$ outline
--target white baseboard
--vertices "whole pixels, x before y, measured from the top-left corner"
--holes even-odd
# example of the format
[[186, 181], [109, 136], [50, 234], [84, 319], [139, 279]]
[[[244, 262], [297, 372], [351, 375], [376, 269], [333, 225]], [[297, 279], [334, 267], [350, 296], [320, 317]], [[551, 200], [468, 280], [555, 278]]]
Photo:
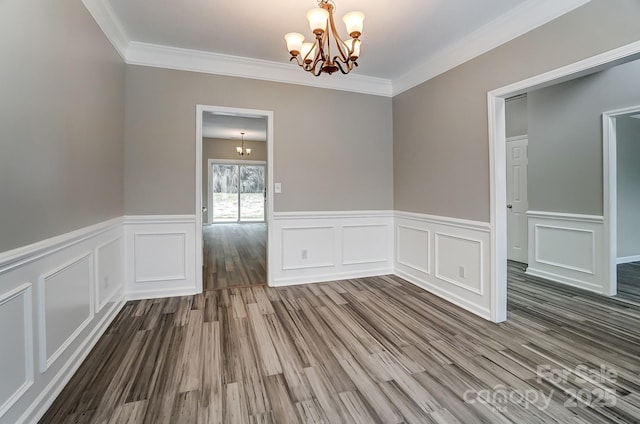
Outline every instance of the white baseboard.
[[399, 270], [395, 270], [395, 275], [402, 278], [410, 283], [423, 289], [447, 301], [473, 313], [487, 320], [491, 320], [491, 313], [489, 309], [480, 306], [466, 299], [448, 291], [442, 287], [431, 283], [425, 279], [422, 279], [415, 276]]
[[350, 279], [373, 277], [392, 274], [394, 273], [392, 268], [381, 268], [379, 269], [373, 269], [348, 273], [320, 274], [315, 274], [310, 277], [297, 277], [285, 278], [278, 280], [276, 284], [272, 287], [281, 287], [297, 285], [335, 281]]
[[617, 264], [623, 264], [636, 262], [640, 262], [640, 255], [635, 255], [637, 256], [633, 256], [621, 257], [617, 258]]
[[602, 289], [601, 285], [585, 283], [584, 281], [575, 279], [565, 276], [546, 271], [536, 269], [529, 266], [525, 272], [528, 275], [541, 278], [584, 290], [600, 294], [605, 294]]

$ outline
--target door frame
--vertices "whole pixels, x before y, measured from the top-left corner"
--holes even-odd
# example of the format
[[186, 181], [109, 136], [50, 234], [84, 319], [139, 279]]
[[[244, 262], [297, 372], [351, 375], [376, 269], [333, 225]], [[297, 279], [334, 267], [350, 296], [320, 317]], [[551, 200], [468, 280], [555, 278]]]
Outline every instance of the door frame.
[[[535, 89], [552, 85], [596, 72], [640, 56], [640, 41], [637, 41], [571, 64], [487, 92], [490, 171], [490, 215], [491, 237], [491, 318], [495, 323], [507, 320], [507, 241], [506, 188], [506, 137], [505, 114], [505, 99]], [[605, 275], [611, 275], [611, 264], [607, 262]], [[605, 225], [608, 225], [606, 221], [609, 216], [605, 216]]]
[[196, 245], [196, 291], [200, 293], [203, 291], [202, 271], [203, 263], [203, 242], [202, 237], [203, 231], [202, 206], [202, 181], [203, 133], [203, 113], [210, 112], [237, 115], [235, 116], [267, 117], [267, 157], [266, 170], [267, 176], [266, 180], [267, 196], [265, 212], [265, 219], [267, 226], [267, 249], [266, 253], [267, 277], [267, 285], [272, 286], [273, 276], [273, 267], [270, 263], [275, 256], [272, 251], [273, 247], [273, 189], [272, 191], [274, 176], [274, 111], [230, 107], [196, 104], [195, 171], [195, 184], [196, 188], [195, 201], [196, 221], [195, 225], [196, 235], [195, 239]]
[[[267, 165], [266, 161], [250, 160], [213, 159], [209, 158], [208, 161], [208, 171], [207, 169], [208, 177], [207, 198], [208, 202], [207, 209], [208, 207], [207, 220], [209, 224], [214, 224], [213, 219], [213, 199], [210, 192], [213, 182], [213, 174], [211, 170], [212, 165], [217, 164], [222, 164], [244, 166], [248, 165], [259, 166], [265, 166], [265, 178], [267, 169], [266, 166]], [[244, 221], [251, 223], [261, 223], [266, 222], [266, 203], [265, 201], [264, 210], [265, 221]], [[237, 223], [243, 223], [239, 212]], [[264, 183], [266, 188], [266, 177], [265, 179]]]
[[605, 227], [604, 225], [605, 250], [608, 254], [607, 262], [609, 267], [608, 274], [609, 279], [608, 294], [613, 295], [617, 294], [617, 196], [617, 139], [616, 118], [630, 113], [640, 113], [640, 105], [604, 112], [602, 116], [603, 142], [603, 172], [604, 182], [603, 187], [604, 205], [603, 212]]

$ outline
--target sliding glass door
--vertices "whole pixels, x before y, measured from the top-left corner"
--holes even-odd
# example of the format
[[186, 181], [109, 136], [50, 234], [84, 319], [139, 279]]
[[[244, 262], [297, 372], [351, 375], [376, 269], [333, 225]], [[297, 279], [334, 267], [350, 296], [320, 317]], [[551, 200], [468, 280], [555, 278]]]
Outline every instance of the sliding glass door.
[[213, 223], [236, 222], [263, 222], [265, 218], [265, 164], [221, 163], [212, 163], [211, 168], [212, 177], [211, 182], [211, 191], [213, 211], [212, 215]]

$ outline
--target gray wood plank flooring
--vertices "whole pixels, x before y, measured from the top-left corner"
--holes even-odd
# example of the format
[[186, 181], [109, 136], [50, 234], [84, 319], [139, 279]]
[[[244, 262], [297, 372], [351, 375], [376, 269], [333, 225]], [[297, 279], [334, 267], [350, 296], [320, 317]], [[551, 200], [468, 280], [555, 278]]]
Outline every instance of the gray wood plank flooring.
[[216, 224], [203, 227], [203, 285], [205, 291], [257, 285], [266, 285], [266, 223], [244, 223], [242, 224]]
[[640, 307], [525, 276], [517, 264], [509, 263], [509, 320], [501, 324], [489, 323], [393, 275], [285, 288], [251, 287], [222, 289], [186, 297], [128, 302], [40, 423], [463, 423], [638, 423], [640, 414]]

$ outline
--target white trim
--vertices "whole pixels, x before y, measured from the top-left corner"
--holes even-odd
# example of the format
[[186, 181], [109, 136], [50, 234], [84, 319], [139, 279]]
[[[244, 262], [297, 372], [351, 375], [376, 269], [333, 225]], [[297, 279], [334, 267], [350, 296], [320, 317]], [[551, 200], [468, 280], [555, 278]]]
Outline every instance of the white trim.
[[[534, 262], [550, 265], [556, 267], [592, 275], [595, 275], [594, 267], [596, 266], [596, 235], [594, 230], [568, 227], [563, 227], [554, 225], [538, 224], [534, 224], [534, 236], [533, 240], [535, 241], [534, 252]], [[591, 250], [592, 252], [590, 260], [591, 265], [591, 269], [582, 268], [564, 264], [557, 262], [540, 259], [540, 245], [538, 242], [539, 238], [539, 228], [544, 228], [569, 232], [586, 233], [591, 235]]]
[[[188, 274], [187, 270], [188, 262], [188, 250], [187, 243], [188, 233], [185, 231], [155, 231], [153, 232], [135, 232], [132, 234], [133, 244], [133, 267], [134, 271], [133, 280], [134, 283], [143, 283], [167, 281], [183, 281], [188, 279]], [[183, 260], [182, 274], [168, 275], [161, 276], [150, 278], [138, 278], [136, 273], [137, 267], [136, 245], [138, 241], [139, 236], [155, 237], [166, 236], [180, 236], [182, 244]]]
[[419, 266], [410, 264], [401, 260], [400, 249], [400, 240], [398, 229], [403, 228], [419, 232], [423, 232], [427, 234], [427, 244], [429, 247], [429, 242], [431, 239], [431, 232], [429, 229], [425, 229], [407, 225], [397, 224], [395, 227], [395, 238], [394, 242], [395, 246], [395, 263], [402, 265], [423, 273], [429, 275], [431, 274], [431, 252], [427, 251], [427, 269], [422, 268]]
[[[484, 246], [482, 241], [468, 237], [440, 232], [434, 232], [434, 239], [435, 247], [434, 251], [435, 273], [434, 272], [435, 277], [447, 282], [460, 288], [481, 296], [483, 295], [484, 282]], [[479, 288], [475, 288], [462, 284], [459, 282], [440, 274], [439, 269], [440, 258], [439, 256], [440, 252], [439, 245], [439, 236], [452, 238], [475, 243], [479, 245]]]
[[135, 215], [131, 216], [124, 216], [124, 225], [134, 225], [147, 224], [151, 225], [156, 224], [188, 224], [195, 223], [196, 219], [194, 215]]
[[604, 222], [604, 217], [596, 215], [577, 214], [569, 213], [551, 212], [543, 211], [526, 211], [526, 216], [533, 218], [548, 218], [558, 220], [562, 220], [584, 222], [603, 224]]
[[368, 269], [359, 271], [318, 274], [314, 274], [310, 276], [300, 276], [279, 278], [272, 287], [281, 287], [297, 285], [304, 285], [316, 283], [345, 280], [350, 279], [373, 277], [393, 274], [394, 270], [390, 267], [386, 267], [382, 268]]
[[[380, 258], [376, 258], [361, 260], [355, 260], [347, 261], [344, 259], [345, 255], [345, 251], [344, 247], [345, 243], [345, 229], [352, 228], [382, 228], [386, 230], [388, 229], [389, 225], [388, 223], [369, 223], [365, 224], [340, 224], [341, 232], [340, 230], [341, 242], [341, 265], [359, 265], [388, 262], [390, 260], [386, 257]], [[389, 250], [389, 244], [394, 241], [387, 238], [385, 247]]]
[[640, 255], [636, 255], [634, 256], [630, 256], [617, 258], [616, 260], [616, 264], [625, 264], [629, 263], [640, 262]]
[[273, 207], [274, 203], [273, 190], [273, 176], [275, 167], [274, 160], [274, 115], [273, 111], [217, 106], [197, 104], [196, 109], [195, 172], [196, 188], [196, 199], [195, 203], [196, 213], [195, 221], [196, 259], [196, 292], [200, 293], [203, 289], [202, 274], [203, 260], [202, 231], [203, 227], [202, 212], [202, 167], [203, 147], [202, 142], [203, 116], [203, 112], [214, 112], [231, 113], [238, 115], [262, 116], [267, 118], [267, 160], [266, 167], [267, 179], [266, 183], [267, 191], [267, 204], [265, 210], [265, 220], [267, 224], [267, 284], [271, 286], [273, 279], [273, 260], [274, 256], [273, 247], [274, 234], [273, 229]]
[[432, 294], [433, 294], [443, 299], [447, 302], [454, 304], [461, 308], [471, 312], [487, 320], [492, 320], [492, 316], [491, 311], [465, 299], [439, 286], [434, 285], [425, 279], [415, 276], [403, 271], [397, 269], [394, 270], [394, 274]]
[[386, 218], [394, 216], [394, 211], [388, 210], [374, 210], [372, 211], [360, 210], [354, 211], [307, 211], [285, 212], [274, 212], [273, 215], [274, 220], [303, 220], [308, 219], [312, 220], [323, 219], [362, 218], [375, 218], [377, 217]]
[[0, 418], [15, 404], [34, 383], [34, 369], [33, 324], [32, 295], [32, 284], [28, 282], [19, 286], [0, 296], [0, 306], [20, 296], [23, 296], [23, 315], [24, 325], [23, 329], [25, 358], [25, 367], [24, 371], [25, 377], [25, 381], [4, 403], [0, 405]]
[[585, 282], [581, 280], [574, 279], [570, 277], [554, 273], [528, 267], [525, 273], [532, 276], [548, 280], [557, 282], [562, 284], [567, 285], [580, 289], [600, 294], [607, 294], [602, 291], [602, 287], [596, 284]]
[[403, 92], [522, 35], [585, 4], [591, 0], [528, 0], [429, 57], [426, 61], [398, 77], [391, 79], [352, 74], [347, 78], [317, 78], [299, 70], [297, 66], [286, 61], [276, 62], [140, 42], [131, 40], [108, 2], [104, 0], [82, 0], [84, 4], [109, 40], [127, 64], [147, 66], [238, 77], [331, 89], [388, 97], [392, 97]]
[[349, 78], [319, 78], [302, 71], [296, 65], [286, 62], [286, 55], [283, 56], [283, 63], [209, 52], [136, 42], [132, 42], [128, 45], [126, 62], [130, 64], [204, 73], [269, 81], [331, 89], [388, 97], [392, 94], [392, 80], [354, 74], [349, 75]]
[[127, 302], [123, 300], [115, 303], [74, 352], [67, 361], [17, 421], [23, 423], [36, 424], [48, 409], [65, 387], [101, 337]]
[[170, 297], [174, 297], [189, 296], [198, 294], [203, 292], [201, 290], [199, 291], [192, 288], [181, 288], [149, 289], [151, 290], [140, 290], [130, 291], [126, 293], [126, 301], [149, 299], [163, 298]]
[[[507, 254], [506, 171], [505, 98], [525, 92], [530, 89], [539, 87], [582, 75], [615, 62], [640, 53], [640, 40], [603, 53], [488, 92], [487, 95], [490, 162], [490, 213], [492, 241], [491, 246], [491, 281], [493, 294], [491, 312], [493, 321], [498, 322], [506, 320], [507, 304], [507, 274], [506, 270]], [[609, 221], [608, 211], [605, 206], [605, 229]], [[607, 269], [605, 275], [611, 275], [611, 269]], [[606, 267], [611, 268], [609, 260]]]
[[606, 275], [609, 282], [608, 295], [615, 295], [617, 292], [617, 265], [621, 263], [629, 263], [627, 262], [619, 262], [621, 258], [617, 258], [617, 181], [617, 142], [616, 117], [623, 115], [640, 111], [640, 105], [604, 112], [602, 116], [603, 140], [603, 198], [604, 202], [603, 211], [606, 218], [604, 229], [605, 252], [607, 252], [608, 273]]
[[403, 75], [393, 80], [392, 84], [393, 88], [392, 95], [395, 96], [430, 79], [435, 77], [518, 37], [559, 17], [589, 2], [590, 0], [529, 0], [500, 16], [431, 56], [424, 62]]
[[[39, 333], [40, 371], [43, 374], [67, 349], [76, 339], [80, 334], [91, 322], [95, 315], [93, 286], [94, 274], [94, 267], [93, 250], [84, 253], [46, 273], [42, 274], [38, 279], [38, 286], [37, 309]], [[88, 286], [89, 290], [89, 296], [88, 300], [89, 310], [89, 314], [59, 347], [49, 356], [47, 349], [47, 342], [46, 333], [47, 329], [46, 312], [46, 283], [47, 279], [66, 270], [72, 266], [86, 259], [89, 258], [89, 280], [91, 281]]]
[[104, 0], [81, 0], [98, 25], [124, 61], [127, 62], [127, 50], [130, 44], [130, 39], [121, 23], [112, 8], [109, 2]]
[[[124, 252], [123, 247], [123, 239], [122, 235], [119, 235], [105, 242], [100, 244], [94, 248], [94, 285], [95, 313], [99, 313], [108, 302], [111, 301], [118, 291], [119, 290], [112, 290], [111, 294], [100, 300], [99, 292], [100, 294], [100, 283], [99, 279], [100, 275], [100, 250], [105, 247], [114, 243], [118, 243], [120, 248], [120, 261], [122, 262]], [[123, 287], [124, 280], [122, 279], [118, 284]], [[121, 268], [119, 277], [122, 277], [122, 265]]]
[[514, 136], [506, 138], [506, 143], [511, 142], [524, 140], [528, 140], [528, 134], [526, 134], [522, 135]]
[[0, 274], [2, 274], [16, 268], [30, 263], [98, 235], [120, 226], [123, 221], [122, 217], [118, 217], [109, 220], [63, 234], [22, 247], [0, 253]]
[[485, 222], [468, 220], [449, 217], [437, 216], [417, 213], [400, 211], [395, 211], [395, 217], [409, 219], [417, 221], [432, 223], [456, 227], [485, 232], [490, 232], [490, 224]]

